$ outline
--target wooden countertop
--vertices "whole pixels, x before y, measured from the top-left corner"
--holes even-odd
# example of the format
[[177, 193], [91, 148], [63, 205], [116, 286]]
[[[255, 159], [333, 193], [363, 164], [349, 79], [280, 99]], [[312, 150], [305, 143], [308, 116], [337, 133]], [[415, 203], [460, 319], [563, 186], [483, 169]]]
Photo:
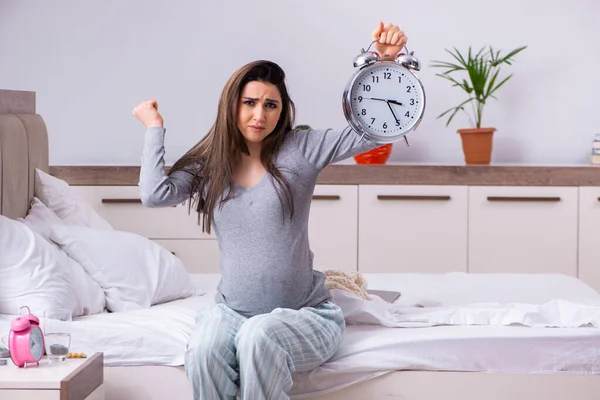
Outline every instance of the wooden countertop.
[[[588, 166], [584, 165], [562, 166], [488, 165], [466, 166], [392, 164], [390, 165], [330, 165], [319, 175], [318, 184], [344, 185], [369, 184], [390, 185], [394, 184], [409, 185], [461, 185], [484, 186], [600, 186], [600, 166]], [[50, 173], [72, 185], [130, 186], [139, 184], [139, 166], [50, 166]]]

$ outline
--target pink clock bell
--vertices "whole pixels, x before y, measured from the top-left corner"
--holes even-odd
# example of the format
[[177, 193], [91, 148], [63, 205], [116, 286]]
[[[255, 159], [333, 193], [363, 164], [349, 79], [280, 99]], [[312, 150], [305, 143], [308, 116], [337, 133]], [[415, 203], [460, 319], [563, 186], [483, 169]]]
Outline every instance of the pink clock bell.
[[[9, 336], [8, 345], [11, 359], [16, 366], [21, 367], [26, 367], [28, 363], [34, 363], [38, 364], [39, 360], [43, 357], [44, 351], [44, 337], [39, 325], [39, 318], [32, 314], [27, 306], [20, 307], [19, 317], [12, 321]], [[22, 309], [27, 309], [28, 314], [22, 315], [21, 313]]]

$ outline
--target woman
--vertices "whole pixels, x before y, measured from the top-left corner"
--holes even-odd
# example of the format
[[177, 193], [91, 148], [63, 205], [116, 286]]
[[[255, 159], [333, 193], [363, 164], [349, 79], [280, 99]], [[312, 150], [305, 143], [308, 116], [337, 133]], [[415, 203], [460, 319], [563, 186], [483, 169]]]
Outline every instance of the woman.
[[[221, 278], [214, 305], [200, 312], [186, 350], [186, 372], [192, 384], [195, 399], [234, 399], [239, 390], [243, 399], [287, 399], [292, 385], [292, 373], [314, 369], [329, 359], [339, 347], [346, 325], [341, 309], [334, 304], [324, 284], [324, 275], [312, 268], [313, 255], [309, 247], [308, 232], [309, 208], [318, 174], [327, 165], [378, 146], [366, 140], [360, 141], [359, 135], [350, 129], [317, 131], [293, 130], [294, 106], [285, 86], [285, 74], [277, 64], [266, 61], [255, 61], [236, 71], [223, 89], [216, 121], [206, 136], [174, 164], [169, 173], [165, 173], [163, 120], [155, 100], [144, 101], [132, 113], [147, 127], [141, 165], [140, 182], [143, 204], [150, 207], [169, 206], [188, 200], [195, 206], [203, 230], [215, 232], [220, 247], [221, 263]], [[396, 25], [380, 23], [373, 33], [375, 50], [384, 58], [395, 59], [408, 38]]]

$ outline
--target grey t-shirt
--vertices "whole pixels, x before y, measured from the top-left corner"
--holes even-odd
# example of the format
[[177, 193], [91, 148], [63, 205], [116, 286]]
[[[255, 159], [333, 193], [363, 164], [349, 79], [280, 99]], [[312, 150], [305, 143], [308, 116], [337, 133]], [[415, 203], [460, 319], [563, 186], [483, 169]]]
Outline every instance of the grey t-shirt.
[[[217, 238], [221, 255], [220, 267], [221, 279], [215, 300], [228, 306], [246, 317], [270, 312], [276, 308], [299, 309], [303, 307], [313, 307], [332, 298], [324, 285], [325, 278], [322, 273], [313, 269], [313, 254], [309, 246], [308, 221], [311, 201], [318, 174], [329, 164], [377, 147], [365, 138], [361, 142], [358, 134], [349, 127], [341, 130], [301, 130], [289, 132], [275, 160], [275, 164], [290, 184], [294, 203], [294, 216], [290, 221], [288, 212], [283, 218], [281, 204], [275, 188], [276, 183], [268, 173], [254, 186], [248, 188], [235, 184], [235, 197], [215, 209], [212, 227]], [[169, 176], [165, 174], [164, 149], [165, 130], [159, 126], [146, 130], [139, 182], [143, 204], [149, 207], [160, 207], [176, 205], [189, 199], [193, 176], [186, 172], [178, 171]]]

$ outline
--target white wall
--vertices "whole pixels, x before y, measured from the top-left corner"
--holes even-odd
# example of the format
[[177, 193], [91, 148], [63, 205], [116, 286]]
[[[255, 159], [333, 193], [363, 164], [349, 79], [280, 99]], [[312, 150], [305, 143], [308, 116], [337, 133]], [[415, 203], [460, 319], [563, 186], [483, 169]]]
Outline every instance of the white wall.
[[421, 74], [428, 98], [426, 116], [418, 131], [411, 134], [411, 147], [396, 146], [391, 161], [463, 164], [457, 128], [468, 127], [466, 118], [460, 118], [448, 128], [436, 115], [463, 100], [463, 93], [433, 74], [440, 71], [428, 67], [433, 59], [447, 58], [443, 48], [491, 45], [506, 51], [522, 45], [528, 46], [510, 70], [515, 75], [485, 110], [484, 125], [497, 127], [493, 163], [575, 164], [587, 162], [592, 134], [600, 132], [600, 22], [600, 2], [596, 0], [500, 0], [433, 0], [411, 1], [389, 0], [294, 0], [212, 1], [112, 0], [94, 1], [0, 0], [0, 88], [37, 91], [38, 111], [45, 119], [50, 133], [51, 165], [138, 165], [144, 128], [130, 114], [135, 103], [153, 96], [158, 100], [168, 128], [167, 161], [171, 163], [202, 137], [213, 121], [221, 88], [232, 72], [245, 63], [262, 57], [278, 62], [287, 72], [290, 91], [299, 109], [297, 122], [317, 127], [341, 127], [345, 122], [341, 108], [341, 94], [353, 70], [352, 61], [361, 48], [369, 45], [371, 32], [379, 20], [399, 24], [409, 35], [409, 47], [420, 59], [423, 66]]

